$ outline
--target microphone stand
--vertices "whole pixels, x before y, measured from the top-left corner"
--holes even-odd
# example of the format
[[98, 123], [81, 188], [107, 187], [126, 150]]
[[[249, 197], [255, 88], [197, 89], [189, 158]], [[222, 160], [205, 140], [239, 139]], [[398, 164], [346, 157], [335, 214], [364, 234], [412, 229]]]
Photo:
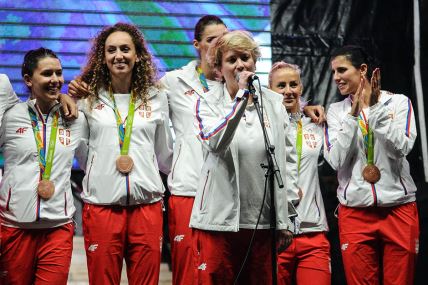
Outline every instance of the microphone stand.
[[[277, 265], [276, 234], [276, 216], [275, 201], [274, 180], [276, 180], [279, 188], [283, 188], [284, 186], [280, 173], [280, 172], [275, 156], [275, 146], [271, 145], [267, 133], [257, 94], [255, 89], [252, 83], [249, 83], [248, 87], [249, 91], [253, 98], [253, 102], [259, 118], [263, 132], [267, 157], [268, 165], [261, 164], [261, 167], [267, 169], [265, 176], [268, 178], [269, 183], [268, 183], [270, 191], [270, 226], [272, 239], [271, 240], [271, 252], [272, 274], [272, 284], [277, 285]], [[261, 88], [260, 93], [261, 95]]]

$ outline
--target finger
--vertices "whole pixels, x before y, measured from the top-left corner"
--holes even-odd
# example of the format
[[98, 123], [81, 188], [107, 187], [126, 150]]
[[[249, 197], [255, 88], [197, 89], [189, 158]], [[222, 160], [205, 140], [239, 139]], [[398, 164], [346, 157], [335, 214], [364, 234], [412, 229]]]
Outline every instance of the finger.
[[69, 117], [70, 114], [69, 109], [67, 105], [68, 104], [62, 104], [62, 109], [65, 117]]

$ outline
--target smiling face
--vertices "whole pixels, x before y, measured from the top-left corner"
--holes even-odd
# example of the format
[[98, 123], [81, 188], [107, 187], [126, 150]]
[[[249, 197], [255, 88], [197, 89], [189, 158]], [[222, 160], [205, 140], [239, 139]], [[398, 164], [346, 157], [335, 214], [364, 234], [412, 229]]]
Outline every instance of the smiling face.
[[239, 89], [238, 85], [238, 81], [236, 79], [238, 74], [244, 70], [252, 72], [256, 71], [255, 70], [255, 62], [250, 51], [240, 50], [231, 49], [223, 53], [220, 69], [220, 72], [225, 81], [228, 88], [235, 89]]
[[62, 85], [64, 84], [64, 80], [62, 72], [62, 67], [59, 59], [51, 57], [45, 57], [38, 60], [37, 66], [34, 70], [32, 76], [25, 74], [24, 79], [25, 83], [31, 91], [32, 96], [35, 98], [39, 105], [48, 106], [52, 106], [58, 98], [61, 92]]
[[299, 99], [302, 94], [303, 88], [300, 77], [298, 71], [290, 67], [286, 67], [278, 69], [272, 74], [271, 81], [271, 89], [276, 92], [283, 95], [283, 103], [287, 110], [292, 113], [296, 113], [299, 109]]
[[201, 40], [199, 41], [195, 39], [193, 42], [194, 47], [195, 47], [199, 54], [201, 61], [206, 61], [206, 55], [209, 48], [215, 41], [218, 38], [227, 32], [227, 29], [225, 25], [219, 24], [212, 24], [205, 27], [201, 37]]
[[134, 67], [135, 63], [139, 61], [135, 46], [130, 35], [127, 32], [117, 31], [109, 35], [106, 40], [105, 45], [105, 49], [104, 53], [105, 57], [105, 62], [109, 70], [112, 77], [121, 78], [126, 78], [132, 76], [132, 71]]
[[363, 64], [357, 68], [352, 65], [351, 61], [347, 59], [348, 58], [342, 55], [334, 57], [331, 63], [331, 67], [333, 75], [333, 78], [336, 84], [341, 95], [347, 95], [355, 93], [359, 85], [361, 76], [365, 76], [367, 71], [367, 65]]

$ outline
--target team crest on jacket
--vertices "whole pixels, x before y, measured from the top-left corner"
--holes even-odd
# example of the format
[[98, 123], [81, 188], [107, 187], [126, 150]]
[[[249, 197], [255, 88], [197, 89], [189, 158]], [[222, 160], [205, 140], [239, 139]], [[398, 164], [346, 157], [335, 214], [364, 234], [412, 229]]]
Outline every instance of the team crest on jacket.
[[58, 136], [60, 143], [66, 146], [70, 145], [71, 141], [71, 131], [68, 129], [59, 128], [58, 131]]
[[317, 144], [316, 136], [313, 134], [306, 134], [308, 133], [304, 134], [305, 141], [307, 145], [311, 148], [316, 148]]
[[184, 95], [191, 96], [195, 93], [195, 90], [192, 89], [187, 91], [184, 93]]
[[98, 105], [94, 107], [94, 109], [101, 110], [105, 107], [105, 104], [101, 103], [98, 104]]
[[151, 107], [149, 102], [146, 103], [148, 104], [141, 104], [138, 109], [139, 115], [143, 118], [147, 118], [147, 119], [151, 117], [152, 111]]

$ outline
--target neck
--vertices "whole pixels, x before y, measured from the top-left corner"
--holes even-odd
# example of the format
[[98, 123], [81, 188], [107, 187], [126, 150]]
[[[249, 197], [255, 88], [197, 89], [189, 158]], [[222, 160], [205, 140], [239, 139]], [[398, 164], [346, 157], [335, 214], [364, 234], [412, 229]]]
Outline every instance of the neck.
[[228, 93], [229, 93], [232, 100], [234, 99], [236, 95], [239, 90], [239, 88], [237, 84], [238, 83], [233, 84], [229, 84], [225, 83], [226, 85], [226, 89], [227, 87]]
[[112, 78], [111, 87], [112, 85], [112, 92], [115, 93], [126, 94], [130, 93], [131, 83], [131, 76], [127, 76], [126, 78], [115, 78], [117, 77]]
[[215, 80], [215, 74], [212, 69], [209, 65], [205, 59], [204, 61], [200, 61], [200, 66], [206, 78], [206, 79], [211, 80]]
[[56, 103], [56, 101], [50, 101], [46, 102], [41, 100], [37, 100], [36, 98], [36, 104], [38, 109], [39, 109], [42, 114], [48, 114], [51, 109]]

